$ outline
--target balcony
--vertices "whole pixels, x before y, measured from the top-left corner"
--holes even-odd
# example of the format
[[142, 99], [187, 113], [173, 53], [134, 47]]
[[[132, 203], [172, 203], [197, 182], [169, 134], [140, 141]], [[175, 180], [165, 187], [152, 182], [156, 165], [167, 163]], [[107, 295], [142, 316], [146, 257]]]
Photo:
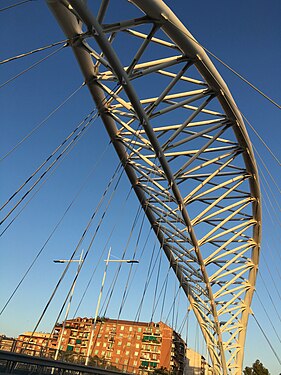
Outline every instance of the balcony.
[[142, 341], [143, 342], [153, 342], [155, 344], [160, 344], [161, 340], [160, 342], [159, 338], [152, 335], [148, 335], [150, 336], [143, 336]]

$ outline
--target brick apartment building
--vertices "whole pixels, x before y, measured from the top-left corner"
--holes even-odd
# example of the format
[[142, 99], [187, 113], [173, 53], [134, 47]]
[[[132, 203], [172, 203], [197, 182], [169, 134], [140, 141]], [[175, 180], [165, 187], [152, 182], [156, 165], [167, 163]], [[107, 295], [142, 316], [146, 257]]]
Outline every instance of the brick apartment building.
[[65, 327], [61, 324], [57, 324], [52, 338], [49, 343], [49, 353], [53, 356], [61, 340], [60, 351], [62, 356], [67, 355], [76, 361], [84, 362], [87, 354], [91, 332], [94, 328], [91, 352], [92, 361], [96, 361], [100, 360], [121, 370], [126, 370], [137, 373], [148, 374], [158, 368], [166, 368], [167, 370], [176, 374], [183, 374], [185, 363], [186, 344], [174, 330], [162, 322], [156, 323], [135, 322], [123, 320], [106, 319], [98, 319], [95, 328], [93, 326], [93, 319], [85, 318], [77, 318], [65, 321]]
[[0, 335], [0, 350], [13, 351], [34, 356], [45, 356], [54, 358], [60, 342], [59, 359], [85, 363], [91, 332], [93, 330], [93, 337], [89, 364], [95, 366], [109, 366], [122, 370], [143, 375], [148, 375], [156, 369], [163, 368], [177, 375], [208, 375], [212, 374], [212, 370], [202, 355], [188, 348], [178, 333], [162, 322], [156, 323], [134, 322], [130, 321], [109, 319], [98, 319], [94, 331], [93, 326], [94, 319], [84, 318], [76, 318], [65, 322], [64, 329], [62, 324], [56, 324], [54, 334], [38, 332], [26, 332], [19, 335], [17, 339]]
[[50, 340], [51, 334], [49, 333], [35, 332], [26, 332], [20, 335], [19, 335], [16, 341], [15, 350], [15, 352], [35, 356], [44, 356], [48, 352], [47, 348], [49, 345], [51, 341]]
[[8, 337], [5, 335], [0, 335], [0, 350], [7, 351], [15, 351], [16, 343], [16, 339], [12, 338], [13, 337]]

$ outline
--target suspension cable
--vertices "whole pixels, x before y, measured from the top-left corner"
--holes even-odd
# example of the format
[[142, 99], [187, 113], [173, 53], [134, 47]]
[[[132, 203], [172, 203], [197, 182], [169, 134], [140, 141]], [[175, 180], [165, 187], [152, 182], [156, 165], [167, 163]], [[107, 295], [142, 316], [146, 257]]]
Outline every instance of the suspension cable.
[[[151, 227], [147, 236], [141, 252], [139, 256], [139, 257], [140, 262], [143, 258], [143, 255], [145, 250], [148, 243], [149, 238], [151, 233]], [[131, 279], [130, 285], [129, 285], [126, 296], [125, 300], [125, 302], [127, 298], [130, 290], [133, 285], [133, 281], [136, 275], [137, 271], [138, 268], [135, 268], [135, 271]], [[110, 292], [110, 289], [117, 283], [115, 282], [114, 281], [116, 279], [114, 279], [107, 293], [104, 303], [101, 309], [102, 311], [106, 303], [106, 301]], [[129, 195], [131, 193], [132, 189], [131, 187]], [[107, 307], [104, 313], [105, 314], [107, 310]], [[107, 306], [108, 308], [108, 303]]]
[[71, 208], [77, 200], [81, 193], [85, 187], [89, 179], [103, 158], [108, 148], [109, 144], [107, 146], [94, 166], [88, 174], [80, 186], [77, 192], [58, 221], [51, 232], [41, 248], [29, 266], [15, 288], [11, 294], [3, 307], [0, 312], [0, 316], [3, 313], [10, 302], [25, 279], [42, 253], [45, 248], [64, 219]]
[[24, 0], [19, 2], [8, 6], [0, 9], [0, 12], [3, 12], [12, 8], [17, 7], [26, 3], [31, 2], [36, 0]]
[[[94, 273], [94, 271], [88, 283], [80, 301], [76, 310], [77, 311], [80, 306], [88, 288], [92, 280]], [[97, 232], [96, 232], [93, 238], [92, 239], [87, 252], [85, 255], [84, 259], [85, 259], [91, 246], [92, 246], [93, 241]], [[118, 185], [124, 171], [124, 169], [123, 169], [121, 174], [119, 178], [115, 189], [116, 189]], [[113, 90], [113, 93], [117, 87], [118, 91], [119, 90], [118, 87], [119, 86], [118, 82]], [[118, 167], [119, 168], [121, 168], [122, 164], [122, 161], [120, 161]], [[114, 227], [111, 233], [111, 236], [113, 233]], [[103, 99], [106, 100], [106, 97]], [[98, 228], [99, 230], [99, 225]], [[105, 252], [105, 247], [104, 250]], [[78, 273], [77, 276], [78, 278]], [[115, 193], [115, 190], [114, 191]]]
[[[262, 184], [263, 190], [264, 192], [271, 207], [271, 208], [276, 220], [279, 225], [280, 226], [281, 226], [281, 222], [280, 218], [279, 218], [273, 203], [268, 193], [267, 189], [263, 187], [264, 186], [262, 180], [261, 181], [261, 186]], [[274, 221], [270, 212], [268, 210], [269, 216], [270, 216], [272, 221]], [[262, 201], [265, 203], [265, 200]]]
[[[116, 178], [117, 174], [119, 173], [119, 176], [116, 183], [112, 193], [111, 194], [108, 201], [106, 206], [102, 214], [98, 224], [91, 239], [86, 252], [79, 267], [73, 280], [60, 311], [58, 315], [55, 323], [59, 321], [60, 317], [72, 291], [81, 271], [84, 264], [89, 253], [92, 248], [93, 243], [99, 230], [104, 219], [106, 213], [119, 185], [123, 172], [123, 170], [120, 174], [120, 165], [118, 165], [105, 190], [103, 194], [97, 207], [97, 212], [101, 206], [111, 186]], [[55, 324], [54, 326], [52, 332], [53, 332], [55, 328]]]
[[[276, 187], [279, 193], [281, 194], [281, 190], [278, 185], [276, 181], [270, 172], [263, 159], [257, 150], [255, 146], [253, 146], [253, 147], [259, 158], [266, 171]], [[264, 179], [267, 185], [271, 192], [273, 191], [271, 189], [268, 183], [266, 178], [264, 176]], [[259, 168], [260, 172], [263, 174], [261, 170], [261, 168]], [[278, 202], [277, 205], [280, 209]], [[274, 197], [274, 195], [272, 192], [273, 197]]]
[[[126, 245], [123, 251], [121, 258], [121, 260], [125, 259], [125, 256], [129, 247], [129, 245], [133, 235], [135, 229], [140, 216], [141, 210], [141, 206], [139, 205], [134, 219], [129, 234]], [[121, 271], [122, 266], [121, 262], [118, 267], [118, 271]], [[122, 302], [124, 302], [124, 293], [123, 295], [121, 305], [122, 307]], [[120, 306], [118, 317], [119, 320], [120, 314], [120, 309], [122, 310]], [[128, 284], [128, 279], [127, 282]], [[127, 287], [127, 284], [126, 285]]]
[[[67, 149], [70, 148], [71, 151], [72, 147], [72, 143], [74, 146], [85, 130], [85, 128], [87, 132], [88, 128], [88, 124], [89, 126], [93, 120], [94, 121], [99, 114], [98, 110], [100, 109], [96, 106], [92, 111], [78, 126], [68, 137], [75, 133], [78, 128], [88, 119], [90, 115], [94, 113], [94, 111], [97, 111], [87, 123], [82, 128], [78, 133], [65, 148], [63, 151], [56, 159], [39, 178], [33, 185], [24, 195], [10, 211], [2, 221], [0, 224], [0, 226], [15, 209], [26, 197], [41, 180], [44, 176], [58, 161], [66, 152], [68, 153]], [[119, 87], [119, 83], [118, 82], [115, 86], [114, 90]], [[1, 234], [2, 235], [10, 225], [12, 223], [10, 223]], [[105, 102], [108, 98], [108, 96], [103, 99], [103, 102]], [[63, 144], [64, 144], [66, 140], [62, 143]], [[48, 117], [47, 118], [42, 121], [45, 121]], [[35, 171], [34, 175], [37, 172]], [[38, 126], [42, 124], [40, 122], [40, 124]], [[32, 130], [34, 131], [36, 128]], [[15, 195], [14, 193], [12, 197]], [[82, 87], [84, 84], [83, 82]], [[102, 103], [100, 105], [104, 104]], [[56, 108], [55, 111], [57, 110]], [[3, 205], [2, 208], [4, 207]], [[13, 219], [12, 222], [14, 221]]]
[[267, 271], [270, 276], [272, 284], [273, 285], [276, 292], [281, 302], [281, 295], [278, 287], [277, 286], [272, 274], [271, 270], [264, 255], [263, 256], [263, 252], [261, 252], [261, 256], [263, 260], [264, 264], [265, 263], [267, 270]]
[[[122, 266], [121, 262], [118, 266], [117, 270], [115, 273], [113, 280], [109, 289], [110, 293], [108, 291], [106, 299], [104, 300], [107, 301], [106, 305], [104, 311], [105, 314], [107, 310], [114, 291], [114, 289], [116, 286], [116, 285]], [[137, 209], [133, 223], [130, 230], [128, 238], [127, 243], [123, 251], [121, 256], [121, 260], [125, 259], [125, 258], [130, 240], [134, 231], [138, 220], [137, 219], [140, 215], [140, 205]], [[105, 302], [104, 302], [103, 306], [101, 310], [102, 310], [105, 304]]]
[[255, 316], [254, 314], [253, 317], [255, 321], [263, 335], [272, 351], [274, 355], [278, 361], [281, 366], [281, 360], [278, 355], [270, 341], [265, 332], [263, 329]]
[[91, 125], [92, 121], [96, 119], [97, 116], [93, 116], [81, 129], [71, 141], [55, 159], [47, 168], [38, 178], [33, 184], [24, 194], [15, 204], [0, 222], [1, 226], [4, 222], [12, 213], [22, 202], [30, 193], [36, 186], [59, 160], [67, 151], [76, 140], [81, 137], [84, 131]]
[[[149, 238], [150, 238], [152, 231], [152, 229], [151, 226], [146, 237], [144, 244], [142, 248], [142, 250], [139, 256], [138, 257], [140, 261], [144, 258], [143, 257], [145, 250], [147, 247]], [[136, 266], [135, 271], [132, 277], [131, 282], [128, 289], [125, 301], [126, 301], [127, 298], [131, 289], [133, 286], [133, 282], [137, 274], [138, 266], [137, 268]], [[156, 240], [155, 240], [156, 242], [158, 241]], [[145, 215], [144, 218], [145, 220]], [[136, 319], [135, 320], [136, 322]]]
[[[163, 314], [164, 308], [166, 297], [167, 288], [169, 276], [170, 275], [171, 265], [170, 265], [166, 275], [165, 281], [163, 285], [164, 289], [164, 292], [163, 297], [161, 310], [160, 319], [162, 321]], [[160, 296], [159, 297], [160, 299]]]
[[[100, 264], [101, 260], [105, 253], [105, 252], [108, 248], [109, 242], [112, 237], [115, 230], [117, 226], [119, 221], [115, 221], [115, 223], [113, 227], [109, 236], [108, 237], [103, 249], [96, 266], [93, 271], [84, 291], [80, 299], [76, 309], [73, 315], [73, 319], [75, 317], [80, 307], [89, 288], [92, 282], [94, 276]], [[131, 193], [132, 189], [131, 188], [125, 199], [122, 206], [122, 209], [120, 210], [121, 214], [121, 216], [124, 212], [123, 208], [124, 209], [127, 202]], [[106, 296], [105, 301], [107, 298]], [[120, 164], [121, 166], [121, 161]]]
[[4, 160], [6, 158], [13, 152], [25, 141], [39, 129], [42, 125], [46, 123], [49, 118], [53, 115], [63, 106], [84, 86], [85, 86], [85, 82], [84, 82], [77, 88], [65, 99], [54, 109], [38, 124], [25, 136], [15, 145], [5, 154], [0, 158], [0, 162]]
[[277, 162], [279, 165], [280, 167], [281, 163], [280, 161], [277, 157], [273, 152], [271, 149], [263, 139], [257, 131], [251, 124], [250, 122], [242, 112], [240, 110], [240, 112], [242, 116], [246, 122], [250, 127], [255, 134], [263, 144], [271, 155]]
[[267, 292], [269, 298], [271, 302], [277, 316], [281, 324], [281, 317], [276, 306], [274, 302], [271, 294], [263, 277], [260, 273], [259, 275], [262, 281]]
[[60, 145], [55, 148], [52, 152], [44, 161], [40, 166], [36, 168], [36, 169], [25, 181], [6, 201], [0, 208], [0, 212], [7, 204], [9, 204], [12, 199], [21, 191], [42, 168], [49, 162], [52, 158], [66, 143], [80, 128], [85, 126], [85, 123], [89, 123], [86, 121], [91, 121], [95, 114], [94, 115], [95, 110], [92, 110], [76, 127], [61, 143]]
[[[99, 210], [106, 195], [114, 179], [111, 179], [99, 202], [89, 220], [84, 230], [82, 235], [79, 240], [70, 258], [70, 260], [67, 264], [53, 291], [42, 312], [33, 330], [32, 334], [29, 339], [30, 340], [34, 334], [42, 320], [54, 297], [70, 266], [70, 262], [75, 256], [91, 226], [94, 219]], [[94, 238], [95, 238], [97, 233], [104, 218], [107, 209], [112, 199], [113, 195], [111, 195], [109, 202], [103, 213], [93, 236], [86, 252], [83, 258], [79, 272], [77, 272], [73, 282], [77, 280], [78, 275], [79, 275], [85, 261], [92, 246]], [[122, 174], [121, 174], [114, 189], [113, 194], [114, 194], [120, 181]], [[27, 344], [30, 342], [28, 340]]]
[[[134, 274], [132, 275], [132, 274], [133, 268], [133, 264], [131, 264], [130, 267], [127, 279], [122, 298], [118, 314], [118, 319], [117, 317], [118, 320], [124, 307], [129, 293], [130, 287], [129, 285], [130, 281], [131, 280], [131, 284], [130, 285], [132, 285], [133, 277], [136, 275]], [[145, 218], [145, 213], [143, 213], [143, 217], [140, 225], [140, 229], [139, 229], [136, 243], [134, 247], [134, 250], [132, 255], [132, 259], [135, 259], [136, 257], [137, 250], [139, 246], [140, 239], [143, 229], [144, 222]], [[141, 206], [140, 208], [140, 215], [141, 213]], [[131, 277], [131, 275], [132, 277], [132, 280]]]
[[56, 46], [63, 44], [69, 43], [69, 40], [67, 39], [60, 41], [41, 47], [38, 48], [21, 54], [5, 59], [1, 61], [0, 60], [0, 65], [2, 65], [18, 59], [20, 59], [29, 56], [38, 52], [41, 52]]
[[239, 73], [229, 65], [222, 60], [208, 49], [205, 47], [194, 38], [190, 35], [178, 27], [175, 23], [170, 20], [168, 21], [174, 26], [182, 33], [204, 50], [234, 74], [253, 89], [270, 102], [278, 108], [281, 109], [281, 105], [280, 105], [272, 99], [261, 90], [258, 88]]
[[[139, 320], [140, 318], [141, 311], [146, 293], [148, 291], [148, 287], [152, 276], [155, 265], [157, 261], [157, 255], [155, 259], [155, 260], [153, 259], [155, 254], [156, 242], [157, 241], [155, 241], [151, 254], [148, 267], [146, 278], [143, 288], [143, 290], [141, 298], [135, 317], [135, 321]], [[158, 252], [158, 256], [159, 254], [161, 248], [159, 248]], [[154, 264], [153, 265], [153, 260], [154, 260]]]
[[33, 64], [31, 65], [27, 68], [23, 70], [19, 73], [9, 79], [0, 85], [0, 89], [2, 88], [16, 79], [29, 71], [38, 65], [54, 55], [59, 52], [67, 46], [68, 46], [68, 43], [65, 43], [64, 45], [47, 55]]
[[163, 251], [160, 251], [159, 262], [157, 271], [157, 275], [155, 283], [154, 294], [153, 299], [152, 310], [151, 319], [149, 320], [153, 321], [155, 310], [156, 301], [156, 297], [158, 292], [158, 287], [159, 283], [160, 273], [162, 262]]
[[257, 292], [257, 290], [255, 293], [263, 309], [263, 310], [267, 317], [274, 332], [280, 343], [281, 345], [281, 340], [277, 331], [274, 324], [273, 323], [262, 301]]
[[[60, 159], [52, 169], [49, 174], [43, 181], [31, 196], [22, 207], [9, 223], [3, 230], [0, 234], [0, 238], [6, 231], [13, 223], [26, 207], [35, 196], [42, 188], [49, 179], [55, 172], [68, 155], [73, 149], [76, 145], [79, 139], [78, 137], [73, 143], [69, 149], [64, 153]], [[80, 136], [82, 137], [85, 135], [89, 128], [87, 128], [83, 134]]]
[[269, 254], [271, 258], [271, 262], [274, 266], [276, 272], [280, 280], [281, 280], [281, 275], [280, 271], [279, 266], [276, 261], [276, 257], [275, 259], [274, 256], [271, 251], [269, 251], [271, 247], [269, 247], [268, 243], [267, 245], [267, 249]]
[[[179, 288], [175, 288], [174, 290], [174, 294], [172, 302], [170, 308], [166, 317], [166, 324], [168, 324], [168, 320], [170, 315], [174, 313], [173, 310], [174, 310], [176, 301], [178, 297], [179, 292], [181, 288], [180, 284], [178, 287]], [[175, 286], [176, 287], [176, 283]], [[173, 317], [172, 318], [173, 320]]]
[[[179, 327], [178, 333], [181, 335], [183, 334], [183, 330], [185, 325], [187, 324], [188, 316], [189, 312], [187, 308], [187, 311], [182, 320], [182, 322], [180, 326]], [[185, 342], [187, 343], [187, 339]]]

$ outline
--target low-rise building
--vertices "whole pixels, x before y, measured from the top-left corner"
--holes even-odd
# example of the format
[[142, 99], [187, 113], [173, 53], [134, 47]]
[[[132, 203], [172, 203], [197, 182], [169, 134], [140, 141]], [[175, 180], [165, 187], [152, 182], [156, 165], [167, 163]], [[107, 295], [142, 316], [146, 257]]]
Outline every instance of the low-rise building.
[[16, 341], [15, 351], [18, 353], [26, 354], [34, 356], [44, 356], [48, 352], [48, 348], [50, 341], [51, 335], [50, 333], [34, 332], [26, 332], [20, 335], [19, 335]]
[[212, 375], [213, 373], [211, 366], [208, 364], [204, 356], [188, 347], [186, 351], [187, 366], [186, 367], [185, 375]]
[[12, 338], [13, 337], [8, 337], [5, 335], [0, 335], [0, 350], [7, 351], [15, 351], [16, 343], [16, 339]]

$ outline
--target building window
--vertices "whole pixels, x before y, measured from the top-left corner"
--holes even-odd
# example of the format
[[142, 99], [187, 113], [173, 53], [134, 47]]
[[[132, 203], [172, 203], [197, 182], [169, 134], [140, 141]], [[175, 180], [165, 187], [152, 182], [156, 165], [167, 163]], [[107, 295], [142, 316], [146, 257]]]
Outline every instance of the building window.
[[100, 350], [95, 350], [94, 354], [95, 352], [95, 355], [98, 355], [99, 351]]
[[136, 356], [138, 356], [139, 352], [136, 351], [134, 354]]
[[120, 329], [122, 332], [124, 330], [124, 326], [121, 326]]
[[131, 325], [129, 328], [130, 333], [131, 331], [132, 333], [133, 328]]
[[100, 342], [97, 342], [96, 346], [100, 346]]
[[136, 348], [139, 348], [140, 346], [140, 344], [138, 343], [136, 343]]
[[134, 361], [133, 364], [133, 366], [137, 366], [138, 362], [139, 361]]
[[138, 331], [138, 332], [142, 332], [142, 330], [139, 326]]
[[120, 346], [121, 346], [122, 342], [120, 341], [118, 341], [117, 345]]
[[131, 352], [127, 351], [126, 350], [125, 355], [129, 355], [129, 353]]
[[149, 363], [148, 361], [142, 361], [141, 364], [141, 366], [147, 368]]
[[131, 343], [129, 342], [127, 342], [127, 346], [130, 347], [131, 345]]
[[116, 353], [117, 354], [119, 355], [121, 352], [120, 350], [117, 350]]
[[103, 347], [106, 347], [108, 345], [105, 343], [103, 343]]
[[117, 363], [119, 363], [119, 358], [116, 358], [115, 361]]

